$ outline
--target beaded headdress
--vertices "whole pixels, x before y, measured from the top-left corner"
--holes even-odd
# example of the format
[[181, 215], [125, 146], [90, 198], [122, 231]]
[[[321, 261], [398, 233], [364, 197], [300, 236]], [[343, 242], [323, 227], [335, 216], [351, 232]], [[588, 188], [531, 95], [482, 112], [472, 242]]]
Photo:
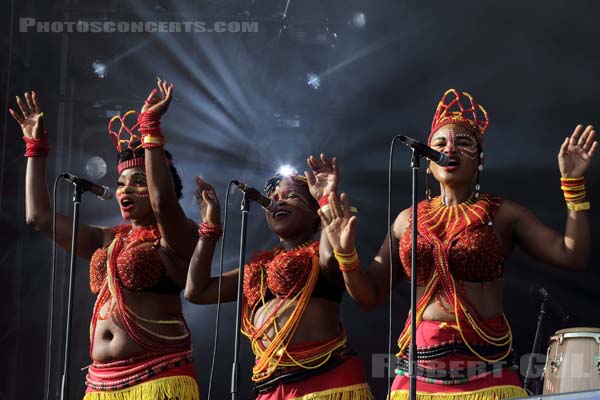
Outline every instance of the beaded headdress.
[[135, 156], [137, 150], [142, 148], [141, 134], [138, 129], [139, 125], [138, 119], [139, 113], [133, 109], [121, 115], [116, 115], [111, 118], [108, 124], [108, 132], [111, 140], [119, 153], [127, 149], [131, 149], [134, 155], [134, 157], [126, 161], [119, 162], [117, 168], [120, 175], [124, 169], [146, 165], [143, 156]]
[[444, 94], [438, 105], [432, 121], [431, 130], [428, 141], [429, 144], [433, 135], [440, 127], [449, 124], [456, 124], [462, 126], [472, 132], [476, 137], [480, 145], [482, 145], [484, 134], [489, 124], [488, 113], [480, 104], [476, 103], [471, 95], [466, 92], [460, 92], [455, 89], [449, 89]]

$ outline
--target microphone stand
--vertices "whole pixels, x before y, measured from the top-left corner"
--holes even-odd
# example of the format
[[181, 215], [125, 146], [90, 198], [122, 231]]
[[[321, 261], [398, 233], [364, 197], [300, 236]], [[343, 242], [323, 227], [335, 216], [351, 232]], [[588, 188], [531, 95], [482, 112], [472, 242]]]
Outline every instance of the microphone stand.
[[411, 169], [412, 171], [412, 214], [411, 237], [412, 241], [411, 256], [411, 307], [410, 311], [411, 319], [411, 327], [409, 351], [409, 400], [416, 400], [417, 389], [416, 384], [416, 330], [416, 292], [417, 286], [416, 282], [417, 270], [417, 220], [418, 216], [417, 212], [418, 202], [418, 174], [420, 166], [420, 161], [423, 155], [412, 147]]
[[74, 291], [74, 278], [76, 259], [76, 253], [79, 218], [79, 210], [81, 202], [81, 197], [83, 192], [78, 183], [74, 182], [73, 202], [72, 236], [70, 256], [69, 279], [68, 294], [67, 313], [64, 344], [65, 343], [61, 392], [61, 400], [68, 400], [68, 379], [69, 375], [70, 341], [72, 322], [72, 315]]
[[247, 230], [247, 221], [250, 208], [250, 202], [251, 200], [247, 191], [244, 191], [241, 206], [242, 217], [241, 224], [239, 263], [239, 268], [237, 294], [236, 307], [236, 322], [235, 329], [234, 352], [234, 356], [231, 375], [231, 400], [237, 400], [239, 397], [239, 349], [241, 333], [242, 295], [243, 297], [243, 282], [245, 253]]
[[525, 379], [524, 380], [524, 388], [529, 391], [534, 395], [539, 394], [539, 379], [533, 380], [532, 376], [533, 362], [533, 358], [535, 354], [539, 351], [540, 339], [542, 331], [542, 327], [543, 319], [546, 313], [545, 309], [547, 300], [547, 298], [544, 298], [541, 303], [538, 315], [537, 326], [532, 349], [531, 353], [528, 358], [528, 362]]

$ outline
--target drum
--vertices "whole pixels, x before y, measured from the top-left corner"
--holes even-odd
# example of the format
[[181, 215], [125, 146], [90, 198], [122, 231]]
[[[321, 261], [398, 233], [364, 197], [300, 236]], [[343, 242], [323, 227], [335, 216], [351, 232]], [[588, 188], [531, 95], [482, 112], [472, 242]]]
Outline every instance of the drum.
[[546, 362], [544, 369], [544, 379], [543, 394], [560, 393], [600, 389], [600, 328], [579, 327], [559, 330], [549, 339]]

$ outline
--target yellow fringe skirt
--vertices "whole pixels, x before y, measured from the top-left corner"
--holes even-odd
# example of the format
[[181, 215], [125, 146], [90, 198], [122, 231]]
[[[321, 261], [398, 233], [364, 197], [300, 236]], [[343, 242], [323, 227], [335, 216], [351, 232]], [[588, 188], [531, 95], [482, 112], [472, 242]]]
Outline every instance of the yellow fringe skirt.
[[97, 391], [89, 392], [85, 394], [84, 400], [145, 400], [149, 399], [172, 400], [199, 400], [199, 391], [197, 383], [194, 378], [187, 376], [171, 376], [147, 381], [124, 389], [111, 391]]
[[[524, 389], [513, 385], [507, 385], [503, 386], [498, 386], [471, 391], [463, 392], [456, 392], [444, 393], [440, 392], [436, 393], [425, 393], [417, 391], [417, 400], [494, 400], [511, 399], [523, 397], [527, 397], [528, 395]], [[409, 400], [409, 394], [408, 390], [392, 390], [391, 400]]]

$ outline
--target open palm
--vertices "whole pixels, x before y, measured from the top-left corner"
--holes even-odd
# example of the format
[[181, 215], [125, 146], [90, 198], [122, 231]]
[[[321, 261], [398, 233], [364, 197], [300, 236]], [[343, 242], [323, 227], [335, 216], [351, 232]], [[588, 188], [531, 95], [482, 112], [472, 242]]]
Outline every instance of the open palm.
[[159, 115], [163, 114], [167, 111], [173, 95], [173, 84], [158, 78], [157, 84], [157, 88], [153, 89], [145, 101], [141, 111], [143, 112], [147, 111], [155, 113]]
[[220, 204], [216, 192], [212, 186], [198, 177], [196, 177], [195, 180], [197, 187], [195, 190], [195, 196], [199, 206], [201, 215], [201, 220], [204, 222], [215, 226], [220, 224]]
[[595, 132], [591, 125], [584, 129], [582, 125], [578, 125], [571, 136], [566, 138], [562, 144], [559, 151], [558, 158], [560, 172], [562, 177], [582, 177], [587, 169], [598, 147], [598, 142], [594, 140]]
[[339, 253], [349, 253], [354, 249], [355, 245], [356, 231], [355, 232], [356, 216], [352, 215], [348, 199], [346, 194], [342, 193], [339, 199], [336, 193], [333, 192], [329, 194], [329, 205], [328, 210], [319, 209], [319, 215], [321, 218], [323, 228], [327, 235], [329, 241], [334, 250]]
[[34, 91], [24, 93], [25, 100], [24, 100], [17, 96], [17, 104], [21, 112], [21, 114], [11, 109], [9, 111], [11, 115], [19, 124], [22, 130], [24, 136], [30, 139], [40, 139], [44, 136], [43, 121], [43, 115], [37, 95]]
[[320, 158], [317, 158], [311, 155], [307, 160], [307, 162], [311, 170], [310, 172], [305, 172], [309, 188], [311, 194], [316, 200], [320, 200], [322, 196], [325, 196], [332, 192], [336, 192], [338, 187], [338, 172], [337, 161], [334, 156], [330, 162], [324, 154], [320, 154]]

